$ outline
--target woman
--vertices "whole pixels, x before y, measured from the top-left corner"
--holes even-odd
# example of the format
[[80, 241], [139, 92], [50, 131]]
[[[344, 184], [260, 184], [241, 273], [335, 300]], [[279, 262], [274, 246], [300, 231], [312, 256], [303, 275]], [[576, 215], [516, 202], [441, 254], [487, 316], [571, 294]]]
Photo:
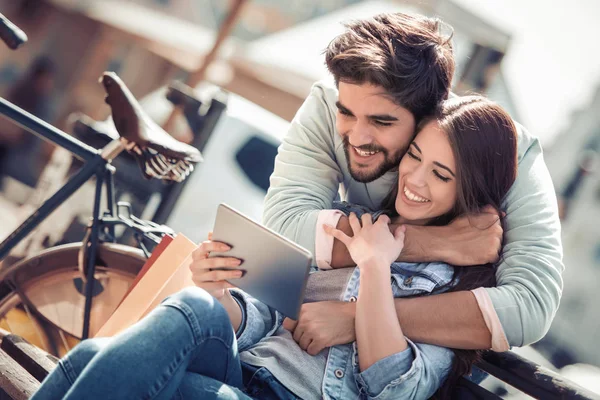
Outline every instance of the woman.
[[[208, 258], [209, 251], [226, 251], [228, 246], [207, 240], [193, 253], [192, 271], [198, 288], [187, 289], [167, 299], [143, 320], [116, 337], [84, 341], [65, 357], [43, 383], [33, 399], [76, 398], [228, 399], [365, 398], [416, 399], [429, 398], [446, 382], [445, 388], [470, 367], [474, 353], [456, 353], [441, 347], [413, 343], [404, 337], [395, 312], [393, 298], [493, 285], [494, 270], [492, 265], [457, 269], [442, 263], [413, 264], [395, 262], [403, 247], [403, 228], [391, 234], [388, 225], [390, 218], [381, 212], [370, 214], [352, 205], [340, 204], [342, 210], [363, 215], [349, 214], [354, 236], [349, 237], [329, 226], [328, 231], [346, 245], [357, 266], [341, 285], [338, 299], [356, 302], [356, 342], [329, 348], [314, 356], [302, 351], [288, 332], [281, 328], [282, 315], [240, 291], [232, 290], [225, 280], [241, 277], [240, 260], [233, 258]], [[481, 97], [467, 97], [446, 101], [437, 115], [421, 122], [416, 137], [400, 164], [397, 189], [389, 197], [393, 217], [406, 224], [445, 224], [458, 215], [479, 210], [489, 204], [499, 211], [501, 202], [516, 177], [516, 129], [510, 118], [499, 106]], [[229, 267], [235, 271], [213, 270], [218, 267]], [[447, 391], [437, 393], [443, 397]]]

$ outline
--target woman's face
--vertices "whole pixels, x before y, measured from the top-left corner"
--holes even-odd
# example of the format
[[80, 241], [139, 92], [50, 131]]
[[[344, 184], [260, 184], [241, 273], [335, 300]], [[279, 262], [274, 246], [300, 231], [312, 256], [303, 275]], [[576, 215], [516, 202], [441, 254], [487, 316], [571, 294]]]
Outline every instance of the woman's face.
[[395, 204], [395, 208], [402, 219], [413, 224], [425, 224], [431, 219], [445, 214], [452, 209], [456, 201], [457, 193], [456, 170], [455, 158], [446, 133], [440, 129], [438, 123], [434, 120], [426, 124], [411, 143], [407, 152], [400, 162], [399, 169], [398, 193]]

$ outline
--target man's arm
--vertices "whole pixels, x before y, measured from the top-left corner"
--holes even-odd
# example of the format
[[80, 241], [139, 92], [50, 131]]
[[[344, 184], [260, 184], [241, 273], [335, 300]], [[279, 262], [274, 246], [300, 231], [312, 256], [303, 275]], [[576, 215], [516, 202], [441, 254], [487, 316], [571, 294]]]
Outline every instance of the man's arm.
[[[541, 145], [537, 139], [531, 139], [522, 127], [518, 126], [520, 131], [519, 153], [525, 153], [520, 161], [517, 179], [505, 200], [506, 220], [505, 241], [501, 261], [496, 272], [497, 288], [486, 288], [480, 301], [490, 300], [501, 324], [509, 344], [513, 346], [524, 346], [540, 340], [548, 331], [558, 307], [563, 287], [562, 274], [564, 267], [562, 260], [562, 248], [556, 196], [551, 178], [543, 159]], [[527, 137], [531, 143], [529, 147], [521, 145]]]
[[[469, 291], [461, 291], [428, 296], [409, 298], [396, 298], [394, 302], [399, 321], [405, 336], [415, 342], [431, 344], [449, 348], [468, 349], [492, 349], [492, 337], [473, 293]], [[356, 340], [355, 322], [356, 302], [323, 301], [321, 302], [307, 303], [302, 306], [299, 321], [285, 320], [284, 327], [294, 333], [294, 337], [297, 341], [301, 337], [309, 346], [301, 347], [312, 355], [317, 354], [325, 348], [337, 345], [350, 343]]]
[[[496, 212], [491, 209], [480, 214], [458, 218], [446, 226], [418, 226], [406, 225], [405, 247], [397, 261], [412, 262], [430, 262], [441, 261], [452, 265], [461, 266], [479, 265], [498, 261], [503, 232]], [[333, 242], [331, 268], [339, 268], [354, 265], [346, 247], [336, 238]], [[348, 235], [353, 236], [346, 216], [341, 216], [337, 224], [337, 229], [341, 230]], [[390, 229], [393, 233], [398, 225], [390, 223]]]
[[334, 139], [335, 131], [335, 115], [327, 101], [325, 87], [317, 83], [291, 123], [290, 129], [279, 148], [275, 163], [274, 171], [270, 179], [270, 186], [264, 202], [263, 224], [306, 248], [315, 255], [315, 245], [316, 225], [319, 212], [325, 209], [330, 209], [333, 201], [337, 194], [342, 175], [335, 157]]
[[450, 348], [465, 349], [490, 349], [492, 345], [490, 331], [485, 322], [475, 297], [471, 291], [461, 291], [421, 297], [395, 299], [396, 309], [400, 323], [406, 336], [415, 342], [432, 344]]

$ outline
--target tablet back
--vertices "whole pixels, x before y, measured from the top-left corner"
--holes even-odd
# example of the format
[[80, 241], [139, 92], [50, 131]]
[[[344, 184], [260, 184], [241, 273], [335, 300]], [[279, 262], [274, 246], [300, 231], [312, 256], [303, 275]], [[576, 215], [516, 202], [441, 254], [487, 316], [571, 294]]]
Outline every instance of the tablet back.
[[228, 256], [242, 259], [243, 263], [239, 268], [245, 270], [246, 274], [241, 278], [229, 282], [288, 317], [296, 320], [303, 301], [306, 283], [310, 269], [312, 257], [310, 252], [284, 237], [252, 220], [225, 204], [221, 204], [218, 209], [213, 232], [213, 240], [222, 242], [231, 246], [232, 250], [225, 253], [211, 252], [211, 257], [220, 256]]

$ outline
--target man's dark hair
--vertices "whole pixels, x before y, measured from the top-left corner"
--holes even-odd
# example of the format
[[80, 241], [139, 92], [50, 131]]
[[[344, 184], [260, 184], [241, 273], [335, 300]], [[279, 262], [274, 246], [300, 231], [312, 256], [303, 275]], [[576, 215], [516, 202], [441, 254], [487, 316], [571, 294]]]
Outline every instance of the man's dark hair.
[[383, 87], [393, 102], [411, 111], [417, 121], [433, 112], [438, 104], [448, 97], [455, 67], [451, 42], [451, 35], [445, 36], [440, 31], [442, 23], [439, 19], [422, 16], [413, 16], [400, 13], [385, 13], [368, 19], [355, 21], [346, 24], [346, 32], [338, 36], [330, 43], [325, 51], [326, 64], [328, 69], [334, 76], [336, 83], [343, 82], [358, 84], [368, 83]]

